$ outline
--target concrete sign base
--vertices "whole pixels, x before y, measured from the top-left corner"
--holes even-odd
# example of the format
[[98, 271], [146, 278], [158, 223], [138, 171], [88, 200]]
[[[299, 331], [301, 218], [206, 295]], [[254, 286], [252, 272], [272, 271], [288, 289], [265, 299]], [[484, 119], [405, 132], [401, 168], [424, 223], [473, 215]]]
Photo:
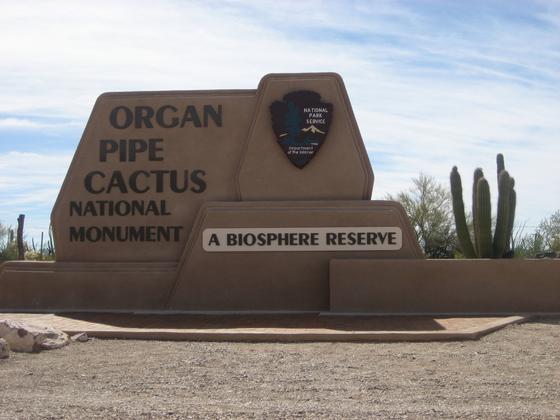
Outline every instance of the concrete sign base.
[[169, 262], [86, 263], [68, 262], [10, 262], [3, 265], [0, 274], [0, 307], [4, 310], [32, 310], [165, 311], [329, 311], [329, 261], [333, 258], [369, 258], [377, 256], [394, 259], [422, 259], [422, 254], [402, 206], [394, 201], [354, 201], [290, 202], [246, 202], [206, 203], [200, 210], [184, 252], [178, 264]]

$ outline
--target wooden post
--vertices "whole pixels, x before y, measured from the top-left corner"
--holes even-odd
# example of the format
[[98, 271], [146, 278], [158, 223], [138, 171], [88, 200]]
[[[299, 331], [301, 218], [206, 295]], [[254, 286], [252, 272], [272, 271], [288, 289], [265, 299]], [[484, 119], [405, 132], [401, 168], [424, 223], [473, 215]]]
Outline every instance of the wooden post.
[[17, 231], [17, 242], [18, 256], [18, 260], [24, 260], [25, 256], [25, 249], [23, 239], [23, 232], [25, 215], [24, 214], [20, 214], [17, 220], [18, 224]]

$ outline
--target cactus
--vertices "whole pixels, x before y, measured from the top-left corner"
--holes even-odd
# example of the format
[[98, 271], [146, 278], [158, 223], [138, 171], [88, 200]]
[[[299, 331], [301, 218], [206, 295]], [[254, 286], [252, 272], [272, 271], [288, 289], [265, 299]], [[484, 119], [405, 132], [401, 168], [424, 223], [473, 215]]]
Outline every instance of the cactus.
[[[514, 189], [515, 183], [514, 179], [512, 177], [511, 180], [510, 203], [510, 208], [509, 221], [507, 229], [510, 238], [512, 238], [515, 215], [516, 205], [516, 193]], [[508, 246], [505, 253], [506, 254], [511, 257], [513, 256], [513, 250]], [[511, 243], [513, 241], [510, 241], [510, 245]]]
[[505, 170], [505, 164], [503, 155], [501, 154], [502, 153], [498, 154], [496, 158], [497, 170], [497, 180], [499, 184], [499, 181], [500, 173]]
[[511, 180], [507, 171], [503, 170], [500, 174], [499, 178], [498, 193], [499, 191], [497, 216], [493, 244], [493, 256], [497, 258], [501, 257], [504, 253], [509, 242], [510, 234], [506, 231], [509, 224], [510, 190], [511, 184]]
[[481, 177], [478, 182], [475, 211], [477, 219], [473, 226], [475, 230], [475, 235], [478, 244], [477, 255], [481, 258], [491, 258], [493, 249], [491, 218], [491, 210], [490, 189], [487, 180], [483, 177]]
[[53, 237], [53, 232], [52, 225], [50, 225], [49, 228], [48, 235], [49, 237], [46, 245], [47, 249], [48, 257], [49, 255], [50, 259], [54, 259], [56, 258], [55, 247]]
[[[476, 218], [478, 213], [476, 209], [478, 183], [480, 179], [484, 177], [483, 172], [481, 168], [477, 168], [474, 172], [473, 183], [472, 204], [472, 208], [473, 226], [477, 226], [477, 222]], [[474, 234], [474, 250], [478, 250], [479, 246], [478, 241], [478, 236]]]
[[451, 184], [452, 199], [454, 216], [455, 216], [456, 229], [460, 247], [466, 258], [475, 258], [476, 254], [472, 244], [467, 226], [462, 195], [462, 188], [461, 179], [456, 166], [454, 166], [452, 170], [450, 178]]
[[503, 154], [497, 154], [498, 182], [498, 209], [494, 234], [492, 238], [492, 226], [490, 193], [488, 181], [484, 177], [483, 171], [479, 168], [475, 170], [473, 180], [473, 215], [474, 247], [467, 227], [463, 201], [461, 179], [456, 166], [453, 167], [450, 177], [451, 189], [456, 228], [460, 248], [466, 258], [501, 258], [508, 254], [508, 247], [511, 238], [515, 216], [516, 196], [514, 188], [514, 180], [505, 169]]

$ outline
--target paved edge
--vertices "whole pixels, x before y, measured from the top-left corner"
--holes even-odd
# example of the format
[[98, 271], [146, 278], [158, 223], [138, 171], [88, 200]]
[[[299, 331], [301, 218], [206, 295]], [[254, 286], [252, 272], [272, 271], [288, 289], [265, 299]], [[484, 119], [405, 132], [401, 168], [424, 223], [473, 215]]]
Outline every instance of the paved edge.
[[[531, 320], [532, 316], [510, 316], [497, 321], [491, 322], [483, 326], [459, 330], [433, 331], [399, 331], [341, 332], [330, 330], [322, 332], [308, 332], [250, 331], [237, 329], [213, 331], [194, 330], [188, 331], [183, 330], [143, 329], [87, 330], [88, 336], [97, 338], [114, 339], [158, 340], [181, 341], [236, 342], [370, 342], [439, 341], [475, 340], [509, 325], [523, 323]], [[62, 329], [70, 336], [84, 331], [78, 330]]]

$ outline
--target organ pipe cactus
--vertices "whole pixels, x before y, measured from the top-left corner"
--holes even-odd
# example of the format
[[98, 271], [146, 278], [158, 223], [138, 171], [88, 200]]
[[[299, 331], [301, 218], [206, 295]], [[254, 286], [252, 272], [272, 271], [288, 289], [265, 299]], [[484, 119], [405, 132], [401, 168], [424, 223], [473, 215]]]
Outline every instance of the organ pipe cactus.
[[514, 188], [514, 180], [505, 169], [503, 154], [497, 154], [498, 183], [498, 205], [495, 230], [492, 238], [492, 220], [489, 184], [480, 168], [475, 169], [473, 180], [472, 209], [474, 240], [474, 245], [467, 226], [462, 193], [461, 178], [456, 166], [453, 167], [450, 178], [454, 214], [457, 234], [460, 248], [466, 258], [503, 258], [507, 252], [509, 243], [512, 233], [515, 215], [516, 195]]

